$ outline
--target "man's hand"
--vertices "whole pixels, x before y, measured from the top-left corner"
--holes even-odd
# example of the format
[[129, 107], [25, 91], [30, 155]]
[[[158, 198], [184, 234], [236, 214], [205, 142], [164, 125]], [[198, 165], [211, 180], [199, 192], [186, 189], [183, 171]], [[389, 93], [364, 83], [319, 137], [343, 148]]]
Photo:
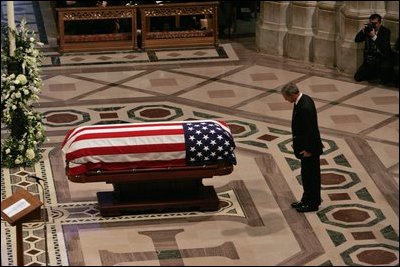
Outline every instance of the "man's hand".
[[308, 152], [304, 150], [299, 153], [300, 154], [304, 157], [311, 157], [312, 155], [312, 153]]
[[369, 32], [368, 35], [372, 38], [376, 36], [376, 32], [375, 29], [371, 29], [373, 30]]
[[96, 6], [100, 6], [105, 7], [107, 6], [107, 1], [97, 1]]

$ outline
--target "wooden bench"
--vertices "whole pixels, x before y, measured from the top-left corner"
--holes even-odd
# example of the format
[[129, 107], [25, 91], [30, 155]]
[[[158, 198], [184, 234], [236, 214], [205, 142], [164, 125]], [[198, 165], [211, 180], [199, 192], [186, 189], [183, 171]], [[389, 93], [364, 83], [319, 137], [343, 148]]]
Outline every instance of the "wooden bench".
[[97, 193], [100, 212], [102, 216], [114, 216], [149, 211], [189, 210], [214, 211], [219, 209], [219, 200], [213, 186], [204, 186], [202, 179], [231, 174], [236, 160], [233, 150], [235, 146], [232, 135], [225, 123], [211, 120], [196, 121], [122, 124], [87, 126], [79, 127], [70, 131], [65, 138], [62, 149], [66, 157], [66, 173], [69, 180], [78, 183], [105, 182], [113, 185], [113, 191]]

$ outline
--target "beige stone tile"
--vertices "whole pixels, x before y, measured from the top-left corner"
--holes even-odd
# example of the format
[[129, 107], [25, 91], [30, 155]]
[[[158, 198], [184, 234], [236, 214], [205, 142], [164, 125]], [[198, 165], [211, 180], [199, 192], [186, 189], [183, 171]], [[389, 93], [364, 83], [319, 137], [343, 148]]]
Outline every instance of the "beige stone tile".
[[102, 266], [99, 254], [99, 250], [107, 250], [116, 253], [127, 253], [147, 251], [154, 251], [154, 247], [152, 241], [148, 236], [140, 235], [130, 227], [124, 227], [98, 228], [96, 227], [92, 229], [79, 229], [80, 245], [81, 243], [85, 264], [88, 266]]
[[[258, 114], [269, 116], [277, 117], [283, 119], [291, 120], [293, 108], [293, 104], [288, 102], [284, 99], [280, 93], [273, 93], [269, 95], [253, 101], [242, 106], [238, 108], [238, 109], [247, 111]], [[325, 104], [320, 102], [316, 100], [314, 100], [317, 109]]]
[[41, 89], [41, 94], [55, 99], [63, 100], [67, 100], [89, 92], [94, 91], [99, 88], [103, 86], [103, 85], [97, 83], [86, 81], [80, 80], [73, 78], [68, 77], [61, 75], [59, 75], [43, 81], [43, 86]]
[[184, 59], [205, 58], [212, 57], [219, 57], [218, 53], [217, 52], [214, 48], [210, 48], [211, 49], [186, 50], [182, 50], [164, 51], [157, 51], [156, 54], [157, 58], [160, 60], [177, 59], [175, 58]]
[[149, 61], [147, 53], [112, 53], [90, 54], [70, 53], [62, 56], [61, 60], [61, 64], [75, 64], [79, 62], [87, 64], [94, 63], [102, 62], [104, 64], [116, 62], [142, 61]]
[[388, 124], [374, 130], [367, 134], [368, 136], [390, 141], [399, 142], [399, 121], [398, 119]]
[[366, 86], [359, 84], [353, 83], [340, 81], [333, 79], [325, 78], [323, 77], [313, 76], [298, 83], [297, 84], [299, 88], [302, 92], [307, 94], [314, 98], [322, 99], [329, 101], [334, 101], [358, 90]]
[[181, 95], [180, 96], [184, 98], [197, 100], [203, 102], [229, 107], [239, 103], [255, 96], [262, 93], [261, 91], [257, 90], [234, 85], [231, 85], [218, 82], [214, 82], [188, 92]]
[[239, 68], [241, 66], [231, 66], [227, 65], [229, 66], [218, 66], [212, 67], [214, 66], [205, 67], [185, 68], [174, 69], [177, 71], [198, 75], [209, 77], [216, 77], [232, 70]]
[[101, 81], [109, 83], [114, 83], [121, 80], [137, 75], [143, 72], [143, 71], [117, 71], [108, 70], [110, 71], [106, 71], [94, 73], [78, 73], [73, 75]]
[[302, 74], [281, 69], [276, 69], [258, 65], [254, 65], [244, 70], [229, 76], [222, 79], [239, 83], [244, 84], [261, 87], [267, 89], [273, 89], [277, 87], [287, 83], [304, 75]]
[[86, 97], [83, 97], [82, 100], [88, 100], [109, 99], [128, 98], [137, 97], [142, 97], [153, 96], [150, 94], [148, 94], [140, 92], [133, 90], [116, 87], [112, 87], [106, 89], [99, 92], [95, 92]]
[[360, 107], [368, 108], [370, 109], [388, 112], [395, 114], [399, 114], [399, 92], [382, 88], [373, 88], [365, 92], [357, 95], [343, 102], [344, 103]]
[[325, 127], [331, 129], [338, 129], [351, 133], [358, 133], [369, 128], [373, 127], [377, 124], [389, 118], [389, 116], [366, 111], [358, 110], [340, 106], [334, 106], [330, 108], [322, 111], [318, 113], [319, 126]]
[[124, 83], [123, 85], [130, 86], [134, 88], [138, 88], [160, 93], [167, 94], [171, 94], [187, 88], [191, 86], [195, 85], [203, 81], [203, 79], [195, 78], [184, 75], [166, 72], [167, 71], [158, 70], [149, 74], [133, 80]]
[[389, 168], [399, 163], [399, 146], [397, 145], [382, 144], [382, 143], [369, 140], [368, 143], [376, 154], [380, 160], [385, 166], [385, 167]]

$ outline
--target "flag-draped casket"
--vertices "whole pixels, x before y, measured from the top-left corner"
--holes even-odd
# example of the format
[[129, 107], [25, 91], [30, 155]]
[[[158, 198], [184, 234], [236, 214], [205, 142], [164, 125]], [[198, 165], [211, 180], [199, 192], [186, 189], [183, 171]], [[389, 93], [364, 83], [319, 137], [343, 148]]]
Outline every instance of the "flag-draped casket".
[[213, 120], [199, 120], [195, 121], [180, 121], [99, 125], [78, 127], [68, 132], [61, 147], [66, 159], [68, 175], [80, 175], [89, 171], [98, 170], [106, 171], [134, 169], [155, 168], [210, 165], [223, 162], [235, 165], [236, 161], [234, 152], [235, 144], [230, 131], [225, 122]]
[[100, 213], [104, 216], [116, 216], [145, 210], [196, 209], [204, 211], [219, 210], [219, 199], [213, 186], [209, 185], [204, 186], [201, 179], [231, 174], [236, 161], [234, 152], [235, 144], [229, 129], [225, 122], [212, 120], [194, 121], [160, 122], [101, 125], [79, 127], [68, 132], [62, 145], [62, 149], [65, 154], [68, 179], [74, 182], [84, 183], [89, 182], [104, 182], [113, 184], [114, 191], [104, 192], [97, 192]]

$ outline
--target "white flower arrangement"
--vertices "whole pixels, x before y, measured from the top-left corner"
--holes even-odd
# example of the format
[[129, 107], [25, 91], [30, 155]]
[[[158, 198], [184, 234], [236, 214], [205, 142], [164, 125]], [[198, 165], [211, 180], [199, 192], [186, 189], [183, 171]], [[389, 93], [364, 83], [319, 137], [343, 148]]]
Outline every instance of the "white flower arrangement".
[[38, 102], [42, 84], [40, 73], [41, 58], [42, 56], [37, 47], [43, 44], [35, 40], [35, 32], [27, 30], [25, 18], [20, 24], [13, 33], [16, 40], [16, 48], [14, 57], [9, 57], [9, 49], [8, 34], [2, 34], [1, 63], [1, 103], [2, 113], [1, 122], [6, 125], [10, 131], [10, 135], [4, 140], [2, 140], [1, 151], [1, 156], [2, 166], [10, 168], [20, 166], [31, 166], [41, 158], [41, 145], [45, 140], [44, 128], [42, 122], [42, 114], [33, 110], [33, 104]]

